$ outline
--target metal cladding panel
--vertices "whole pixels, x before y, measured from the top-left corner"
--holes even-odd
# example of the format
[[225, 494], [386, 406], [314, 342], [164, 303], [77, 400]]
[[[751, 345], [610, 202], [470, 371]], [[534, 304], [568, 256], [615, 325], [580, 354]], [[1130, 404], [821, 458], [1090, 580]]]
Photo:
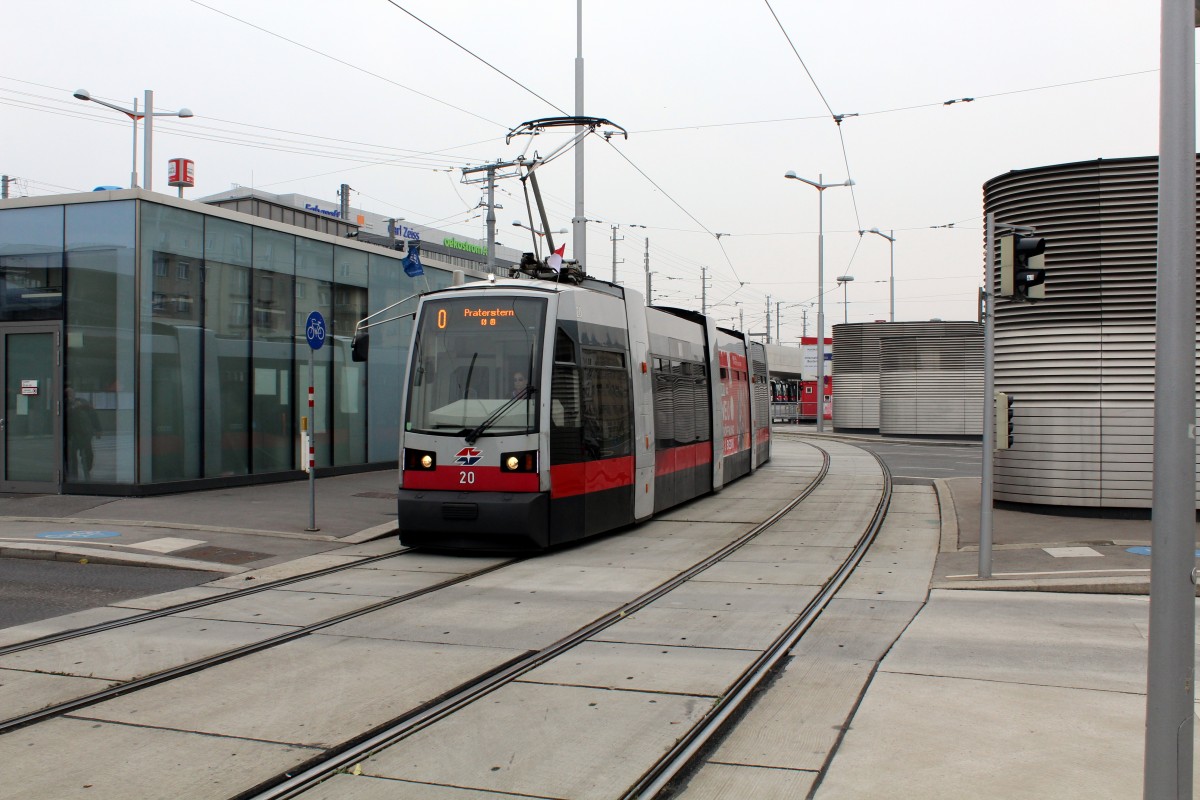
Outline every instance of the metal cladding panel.
[[[833, 326], [833, 357], [836, 368], [833, 396], [833, 422], [835, 430], [877, 430], [886, 434], [933, 435], [959, 432], [939, 430], [935, 417], [942, 412], [937, 405], [935, 394], [916, 394], [910, 402], [920, 402], [922, 407], [902, 408], [901, 396], [894, 394], [889, 408], [892, 416], [884, 424], [881, 406], [884, 389], [881, 383], [884, 341], [907, 339], [908, 345], [896, 345], [892, 350], [897, 373], [905, 363], [910, 370], [923, 371], [926, 364], [935, 371], [956, 371], [963, 369], [952, 352], [953, 346], [940, 344], [945, 339], [954, 339], [959, 347], [975, 347], [976, 356], [963, 350], [962, 358], [976, 358], [982, 377], [982, 324], [969, 321], [924, 321], [892, 323], [858, 323]], [[962, 410], [951, 412], [961, 416], [969, 412], [970, 404], [967, 385], [958, 386], [952, 381], [939, 384], [933, 391], [942, 393], [957, 409], [961, 403]], [[963, 428], [967, 435], [979, 435], [979, 424], [976, 420], [974, 433], [969, 432], [969, 424], [964, 421], [957, 428]], [[982, 405], [982, 381], [978, 393]]]
[[[1046, 241], [1046, 298], [1033, 305], [997, 299], [995, 321], [995, 389], [1014, 396], [1014, 448], [995, 452], [996, 500], [1066, 506], [1150, 508], [1152, 492], [1157, 206], [1157, 157], [1141, 157], [1062, 164], [1005, 173], [984, 185], [985, 212], [995, 212], [998, 232], [1006, 225], [1032, 226]], [[999, 287], [999, 243], [995, 243], [990, 280], [993, 294]]]
[[981, 436], [984, 400], [984, 362], [982, 325], [971, 335], [921, 336], [898, 336], [882, 338], [880, 356], [880, 433], [884, 435]]

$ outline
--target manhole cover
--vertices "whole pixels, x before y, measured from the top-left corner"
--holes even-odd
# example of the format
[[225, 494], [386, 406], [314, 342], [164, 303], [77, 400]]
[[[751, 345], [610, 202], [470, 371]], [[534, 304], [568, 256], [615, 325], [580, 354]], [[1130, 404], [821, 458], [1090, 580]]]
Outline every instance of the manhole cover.
[[234, 565], [247, 563], [268, 557], [270, 554], [211, 546], [199, 546], [174, 552], [173, 556], [182, 556], [190, 558]]

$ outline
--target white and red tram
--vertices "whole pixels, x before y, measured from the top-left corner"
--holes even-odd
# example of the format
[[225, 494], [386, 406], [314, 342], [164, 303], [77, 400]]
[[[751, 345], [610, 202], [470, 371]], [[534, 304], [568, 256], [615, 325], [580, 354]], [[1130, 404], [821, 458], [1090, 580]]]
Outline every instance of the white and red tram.
[[770, 399], [765, 349], [739, 332], [717, 327], [712, 319], [690, 311], [646, 306], [639, 292], [586, 277], [576, 284], [537, 280], [487, 280], [426, 293], [419, 303], [401, 407], [399, 523], [401, 541], [407, 545], [505, 550], [536, 550], [626, 526], [667, 508], [716, 490], [765, 463], [770, 455]]

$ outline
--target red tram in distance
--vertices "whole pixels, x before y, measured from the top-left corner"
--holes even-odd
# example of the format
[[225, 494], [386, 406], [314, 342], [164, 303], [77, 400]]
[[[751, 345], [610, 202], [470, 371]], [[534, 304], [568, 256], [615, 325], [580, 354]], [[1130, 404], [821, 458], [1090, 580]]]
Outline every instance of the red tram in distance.
[[690, 499], [715, 491], [766, 462], [770, 455], [770, 399], [765, 347], [692, 311], [646, 306], [639, 292], [579, 275], [574, 282], [536, 279], [491, 279], [429, 292], [419, 300], [401, 406], [399, 525], [402, 544], [454, 549], [538, 550], [633, 524]]

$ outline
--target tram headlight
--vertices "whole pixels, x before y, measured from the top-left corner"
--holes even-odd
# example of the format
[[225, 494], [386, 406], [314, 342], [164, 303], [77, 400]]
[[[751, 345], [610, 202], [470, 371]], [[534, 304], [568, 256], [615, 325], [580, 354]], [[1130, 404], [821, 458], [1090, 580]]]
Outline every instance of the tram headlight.
[[538, 455], [536, 450], [515, 452], [502, 453], [500, 461], [503, 473], [537, 473]]
[[404, 469], [409, 470], [415, 470], [430, 471], [435, 469], [437, 465], [436, 455], [434, 452], [417, 450], [406, 448], [404, 452]]

